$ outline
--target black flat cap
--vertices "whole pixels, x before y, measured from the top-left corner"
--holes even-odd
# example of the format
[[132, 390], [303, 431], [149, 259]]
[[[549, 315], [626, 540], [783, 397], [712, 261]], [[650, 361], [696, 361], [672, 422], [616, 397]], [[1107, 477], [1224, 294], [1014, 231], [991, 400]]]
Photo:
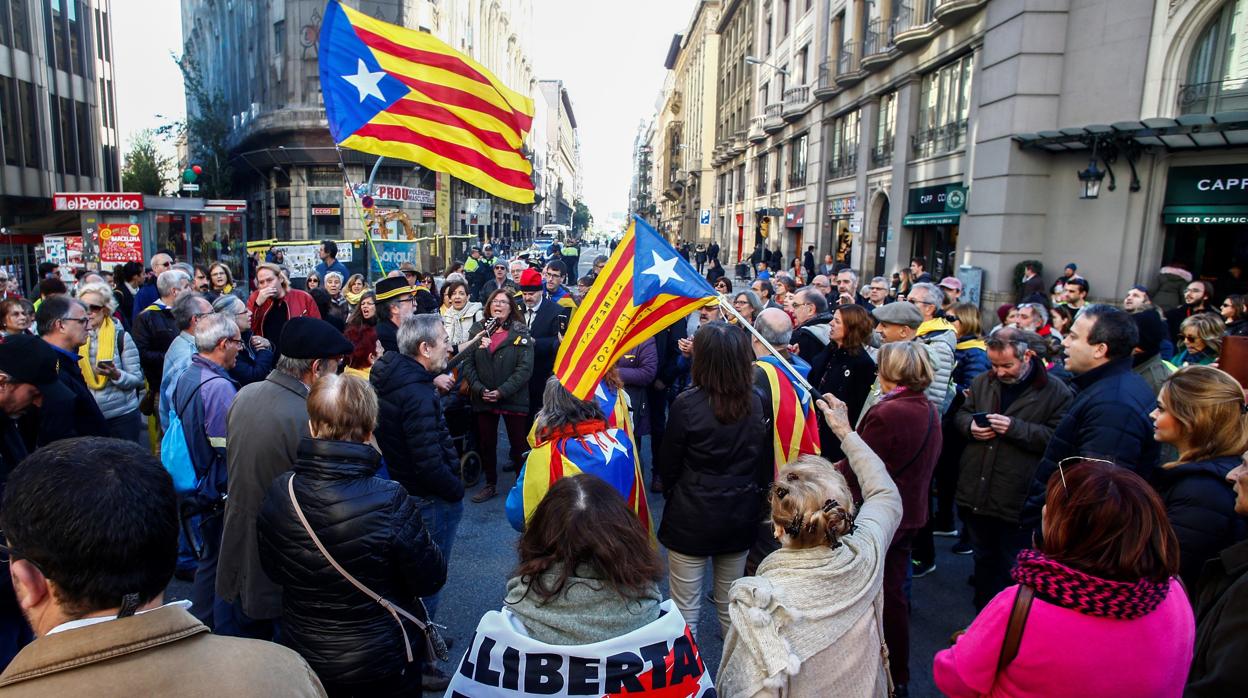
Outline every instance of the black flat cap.
[[352, 354], [354, 348], [351, 342], [341, 333], [330, 324], [318, 318], [298, 317], [288, 321], [282, 329], [279, 344], [281, 355], [294, 359], [324, 359]]
[[30, 384], [38, 388], [45, 398], [71, 400], [74, 396], [65, 385], [61, 383], [58, 374], [58, 365], [61, 360], [70, 361], [69, 357], [63, 357], [43, 340], [29, 334], [22, 333], [6, 336], [0, 344], [0, 370], [9, 376], [12, 382]]

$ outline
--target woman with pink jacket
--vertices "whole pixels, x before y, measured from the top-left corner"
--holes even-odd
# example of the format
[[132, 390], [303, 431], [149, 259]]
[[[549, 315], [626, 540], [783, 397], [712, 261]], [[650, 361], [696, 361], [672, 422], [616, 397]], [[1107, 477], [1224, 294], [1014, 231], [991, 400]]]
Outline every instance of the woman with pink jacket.
[[1160, 498], [1143, 479], [1126, 469], [1102, 460], [1063, 465], [1048, 483], [1042, 525], [1043, 541], [1036, 550], [1023, 550], [1012, 576], [1019, 583], [1002, 591], [982, 611], [953, 647], [935, 655], [935, 684], [946, 696], [1130, 696], [1137, 698], [1181, 696], [1192, 657], [1195, 630], [1192, 608], [1178, 578], [1179, 548]]

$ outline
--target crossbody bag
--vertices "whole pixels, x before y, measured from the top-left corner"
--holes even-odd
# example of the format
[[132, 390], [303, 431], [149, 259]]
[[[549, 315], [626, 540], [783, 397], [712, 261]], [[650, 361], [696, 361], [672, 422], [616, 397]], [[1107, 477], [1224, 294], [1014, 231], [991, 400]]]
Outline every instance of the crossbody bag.
[[[424, 636], [428, 656], [436, 657], [443, 662], [449, 659], [449, 652], [445, 642], [438, 631], [439, 626], [431, 621], [425, 622], [381, 596], [362, 583], [341, 566], [330, 554], [313, 530], [305, 516], [296, 498], [293, 486], [294, 474], [289, 478], [287, 489], [291, 503], [300, 522], [321, 554], [339, 574], [359, 590], [385, 609], [399, 625], [404, 641], [407, 661], [411, 663], [415, 660], [406, 628], [401, 620], [405, 618], [415, 624]], [[423, 600], [416, 598], [427, 618], [428, 613], [424, 606]]]

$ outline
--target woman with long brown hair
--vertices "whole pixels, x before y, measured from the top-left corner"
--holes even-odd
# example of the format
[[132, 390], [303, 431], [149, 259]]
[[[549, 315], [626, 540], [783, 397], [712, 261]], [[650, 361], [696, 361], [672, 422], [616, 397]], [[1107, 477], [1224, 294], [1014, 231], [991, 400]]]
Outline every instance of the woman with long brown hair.
[[669, 549], [669, 582], [673, 600], [696, 635], [706, 563], [713, 562], [714, 596], [722, 631], [728, 631], [728, 592], [732, 582], [743, 575], [748, 552], [756, 536], [764, 508], [765, 492], [773, 478], [773, 463], [770, 409], [752, 389], [754, 356], [744, 332], [723, 322], [715, 321], [703, 325], [695, 334], [692, 346], [691, 388], [681, 393], [672, 403], [665, 433], [655, 467], [663, 485], [666, 502], [657, 538]]
[[[1181, 695], [1193, 654], [1195, 629], [1192, 608], [1179, 579], [1179, 546], [1159, 495], [1141, 478], [1126, 468], [1103, 461], [1068, 459], [1048, 481], [1041, 527], [1044, 538], [1036, 550], [1023, 550], [1011, 575], [1018, 583], [994, 597], [952, 647], [935, 655], [935, 686], [950, 697], [1087, 695], [1094, 696], [1172, 697]], [[1008, 627], [1020, 628], [1011, 636]]]
[[[874, 323], [866, 309], [858, 305], [842, 305], [835, 310], [829, 323], [829, 345], [813, 359], [809, 379], [820, 394], [832, 394], [847, 405], [851, 425], [857, 423], [876, 376], [876, 365], [869, 346]], [[840, 444], [826, 424], [820, 420], [819, 429], [823, 456], [833, 463], [844, 457]]]
[[1248, 417], [1245, 413], [1244, 393], [1237, 381], [1224, 371], [1207, 366], [1187, 366], [1174, 373], [1163, 383], [1155, 410], [1150, 415], [1154, 424], [1154, 439], [1177, 448], [1179, 459], [1165, 464], [1153, 474], [1153, 483], [1164, 501], [1168, 517], [1178, 539], [1182, 578], [1189, 591], [1195, 592], [1203, 564], [1245, 535], [1245, 521], [1234, 512], [1235, 494], [1226, 479], [1229, 472], [1239, 465], [1241, 456], [1248, 448]]
[[520, 309], [509, 289], [498, 289], [488, 295], [485, 304], [485, 318], [474, 323], [468, 333], [471, 338], [484, 333], [476, 347], [462, 348], [461, 376], [468, 384], [476, 420], [478, 442], [486, 483], [471, 500], [476, 503], [484, 502], [497, 495], [497, 462], [498, 428], [500, 418], [506, 427], [512, 461], [518, 468], [522, 460], [522, 454], [527, 448], [526, 425], [529, 402], [528, 382], [533, 370], [534, 344]]

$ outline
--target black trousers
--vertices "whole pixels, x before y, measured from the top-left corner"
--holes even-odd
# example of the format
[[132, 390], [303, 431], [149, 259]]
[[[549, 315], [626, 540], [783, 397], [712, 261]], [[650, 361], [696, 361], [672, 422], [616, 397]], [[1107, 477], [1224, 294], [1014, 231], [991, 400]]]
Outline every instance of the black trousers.
[[1018, 554], [1021, 550], [1030, 546], [1030, 536], [1019, 524], [988, 516], [979, 515], [963, 510], [963, 520], [969, 532], [974, 551], [974, 593], [973, 600], [976, 610], [981, 610], [1000, 592], [1013, 583], [1010, 574]]

